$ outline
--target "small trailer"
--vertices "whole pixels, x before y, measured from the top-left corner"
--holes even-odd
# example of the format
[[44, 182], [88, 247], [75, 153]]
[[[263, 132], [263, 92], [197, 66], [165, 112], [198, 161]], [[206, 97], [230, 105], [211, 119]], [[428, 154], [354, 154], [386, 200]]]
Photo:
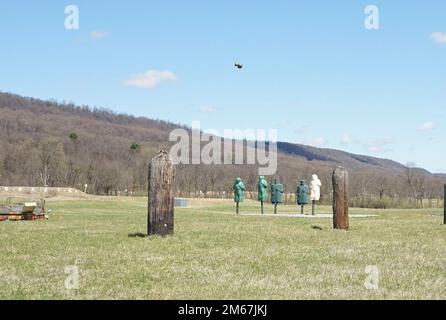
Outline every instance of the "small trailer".
[[0, 221], [26, 221], [45, 220], [48, 218], [45, 212], [45, 200], [30, 202], [23, 203], [11, 204], [11, 198], [9, 198], [6, 204], [0, 206]]

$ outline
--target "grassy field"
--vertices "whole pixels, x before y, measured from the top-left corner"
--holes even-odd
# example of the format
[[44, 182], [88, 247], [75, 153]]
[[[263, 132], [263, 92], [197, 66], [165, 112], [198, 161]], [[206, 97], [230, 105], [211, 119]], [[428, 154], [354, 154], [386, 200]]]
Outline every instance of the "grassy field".
[[[332, 230], [332, 220], [261, 216], [235, 216], [232, 202], [195, 200], [192, 208], [176, 210], [174, 236], [165, 238], [141, 236], [146, 232], [146, 200], [142, 198], [106, 198], [93, 201], [64, 201], [47, 203], [52, 212], [49, 222], [12, 222], [0, 223], [0, 240], [2, 244], [0, 255], [0, 299], [432, 299], [446, 299], [446, 226], [442, 225], [442, 213], [439, 209], [419, 210], [389, 210], [383, 211], [351, 209], [351, 213], [375, 214], [379, 217], [350, 219], [351, 230], [347, 232]], [[65, 289], [67, 266], [77, 266], [80, 270], [79, 290]], [[364, 284], [368, 275], [364, 269], [371, 265], [379, 269], [379, 290], [367, 290]], [[258, 211], [257, 202], [246, 202], [242, 207], [242, 213]], [[280, 207], [281, 212], [298, 211], [294, 206]], [[318, 212], [329, 213], [330, 207], [321, 207]]]

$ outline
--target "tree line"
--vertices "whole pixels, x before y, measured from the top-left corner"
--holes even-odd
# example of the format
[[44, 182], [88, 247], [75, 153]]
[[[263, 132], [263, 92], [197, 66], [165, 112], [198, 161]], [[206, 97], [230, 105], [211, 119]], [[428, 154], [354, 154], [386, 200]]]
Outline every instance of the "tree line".
[[[84, 191], [87, 184], [87, 193], [102, 195], [144, 195], [147, 191], [148, 160], [159, 150], [169, 148], [168, 137], [170, 131], [182, 126], [168, 122], [118, 114], [106, 109], [25, 98], [10, 94], [0, 93], [0, 185], [21, 186], [72, 187]], [[400, 169], [390, 169], [380, 166], [349, 167], [351, 200], [353, 206], [382, 208], [401, 206], [411, 207], [422, 206], [439, 206], [442, 198], [445, 180], [417, 167], [412, 162]], [[244, 180], [248, 198], [255, 198], [258, 178], [256, 165], [179, 165], [177, 169], [176, 188], [179, 197], [232, 197], [233, 178], [240, 176]], [[331, 176], [335, 164], [319, 156], [310, 161], [295, 154], [279, 152], [278, 173], [269, 180], [276, 178], [284, 184], [288, 201], [292, 201], [298, 180], [304, 179], [309, 182], [313, 173], [318, 174], [322, 182], [322, 203], [330, 204], [332, 195]]]

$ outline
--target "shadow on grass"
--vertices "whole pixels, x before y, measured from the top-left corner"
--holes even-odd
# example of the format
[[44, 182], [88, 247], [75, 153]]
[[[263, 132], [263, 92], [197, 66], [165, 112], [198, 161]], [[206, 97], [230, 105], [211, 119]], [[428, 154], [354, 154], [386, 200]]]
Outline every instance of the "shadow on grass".
[[149, 237], [148, 235], [140, 232], [136, 233], [132, 233], [128, 234], [128, 237], [131, 238], [145, 238]]

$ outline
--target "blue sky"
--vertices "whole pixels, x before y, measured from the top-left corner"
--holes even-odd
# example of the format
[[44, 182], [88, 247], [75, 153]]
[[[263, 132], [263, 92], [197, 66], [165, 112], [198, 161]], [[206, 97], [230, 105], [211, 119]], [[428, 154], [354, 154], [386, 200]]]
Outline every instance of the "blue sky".
[[[52, 1], [48, 0], [34, 1], [17, 0], [0, 2], [0, 36], [2, 40], [0, 66], [0, 90], [45, 99], [49, 98], [109, 108], [119, 112], [173, 121], [189, 125], [195, 120], [201, 121], [203, 128], [227, 129], [236, 128], [277, 128], [279, 140], [306, 144], [393, 159], [404, 163], [411, 162], [435, 172], [446, 172], [446, 151], [444, 147], [446, 110], [446, 2], [437, 0], [423, 1], [295, 1], [229, 1], [146, 1]], [[369, 4], [379, 7], [379, 30], [367, 30], [363, 24], [367, 16], [363, 11]], [[71, 3], [79, 8], [79, 30], [65, 29], [65, 7]], [[238, 71], [232, 66], [236, 61], [244, 64], [244, 69]]]

